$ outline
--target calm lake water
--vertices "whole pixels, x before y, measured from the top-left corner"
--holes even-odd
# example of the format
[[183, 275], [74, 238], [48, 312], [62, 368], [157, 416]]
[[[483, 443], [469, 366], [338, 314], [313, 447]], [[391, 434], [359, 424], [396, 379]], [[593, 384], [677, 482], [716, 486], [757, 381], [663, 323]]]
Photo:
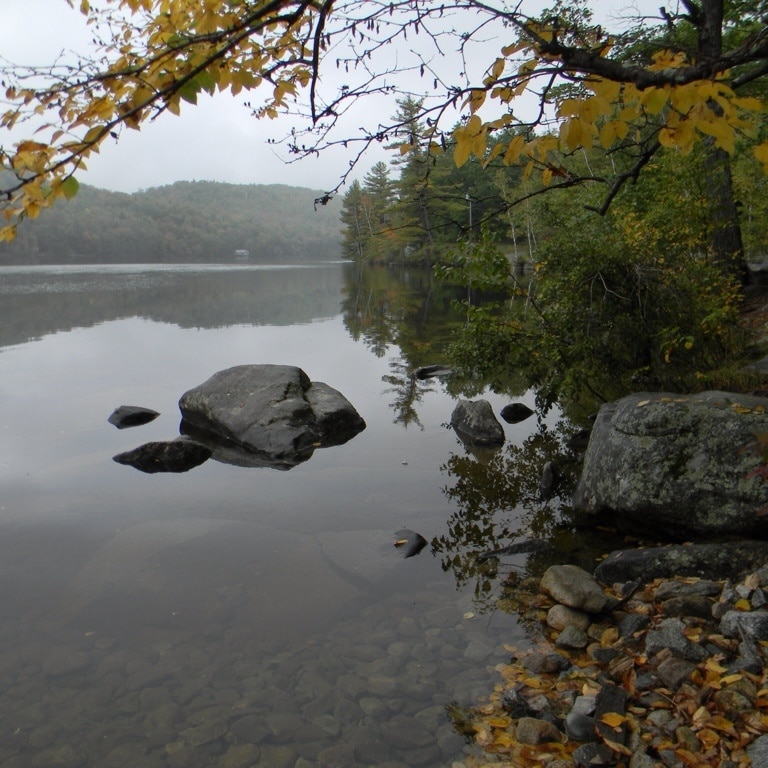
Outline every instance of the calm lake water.
[[[435, 362], [458, 319], [448, 307], [452, 296], [419, 270], [363, 273], [348, 264], [307, 266], [3, 268], [0, 274], [0, 478], [0, 602], [0, 766], [202, 766], [243, 767], [443, 766], [461, 759], [465, 743], [453, 731], [444, 706], [476, 703], [496, 681], [491, 668], [506, 657], [502, 644], [525, 641], [513, 615], [487, 609], [497, 582], [476, 569], [469, 543], [485, 525], [488, 547], [523, 525], [528, 510], [475, 496], [495, 460], [470, 455], [447, 425], [456, 400], [442, 381], [415, 382], [409, 375], [413, 365]], [[367, 422], [367, 429], [345, 445], [316, 451], [310, 460], [288, 471], [240, 468], [210, 461], [187, 473], [147, 475], [112, 461], [112, 456], [148, 441], [172, 439], [179, 433], [178, 397], [219, 370], [244, 363], [292, 364], [343, 392]], [[532, 498], [541, 466], [529, 462], [548, 424], [534, 418], [504, 429], [524, 478], [509, 492]], [[118, 431], [106, 419], [120, 404], [143, 405], [162, 413], [151, 425]], [[405, 560], [392, 543], [401, 527], [418, 531], [432, 543], [417, 556]], [[485, 393], [497, 412], [510, 399]], [[503, 511], [502, 524], [488, 519]]]

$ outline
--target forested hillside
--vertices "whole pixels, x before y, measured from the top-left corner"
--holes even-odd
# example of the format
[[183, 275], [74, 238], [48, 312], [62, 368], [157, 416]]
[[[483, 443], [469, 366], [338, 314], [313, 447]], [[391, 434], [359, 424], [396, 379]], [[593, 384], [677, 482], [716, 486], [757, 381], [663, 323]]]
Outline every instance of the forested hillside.
[[178, 182], [170, 186], [148, 189], [131, 194], [117, 193], [83, 185], [71, 201], [62, 200], [37, 219], [25, 221], [19, 228], [16, 240], [11, 243], [0, 243], [0, 264], [217, 262], [232, 260], [235, 250], [249, 250], [251, 262], [331, 259], [340, 257], [338, 205], [314, 208], [314, 201], [321, 193], [308, 189], [279, 185], [236, 185], [213, 182]]

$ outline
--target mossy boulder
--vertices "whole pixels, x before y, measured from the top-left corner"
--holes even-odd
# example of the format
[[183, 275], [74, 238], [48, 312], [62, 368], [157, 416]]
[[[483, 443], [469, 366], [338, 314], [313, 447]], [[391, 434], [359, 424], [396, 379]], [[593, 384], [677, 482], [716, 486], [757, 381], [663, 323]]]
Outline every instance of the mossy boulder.
[[741, 534], [768, 535], [768, 398], [713, 391], [690, 395], [659, 393], [638, 393], [601, 407], [586, 451], [582, 473], [574, 498], [574, 506], [590, 515], [612, 518], [620, 526], [674, 536]]

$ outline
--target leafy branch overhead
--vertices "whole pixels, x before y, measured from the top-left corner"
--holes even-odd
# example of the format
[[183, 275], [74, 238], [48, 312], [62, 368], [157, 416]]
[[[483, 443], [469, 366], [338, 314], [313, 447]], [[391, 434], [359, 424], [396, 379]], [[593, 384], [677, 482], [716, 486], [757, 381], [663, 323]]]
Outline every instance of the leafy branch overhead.
[[[11, 240], [21, 219], [34, 218], [57, 198], [71, 198], [79, 189], [74, 176], [107, 140], [118, 140], [123, 129], [136, 129], [167, 112], [178, 116], [184, 102], [194, 105], [202, 94], [258, 92], [263, 100], [249, 105], [255, 117], [272, 119], [297, 110], [306, 120], [306, 131], [294, 130], [286, 141], [290, 152], [300, 157], [334, 146], [357, 147], [337, 190], [367, 146], [391, 141], [405, 153], [418, 146], [405, 123], [379, 123], [371, 109], [371, 124], [352, 129], [341, 118], [359, 98], [396, 92], [424, 99], [421, 115], [429, 130], [417, 140], [439, 153], [451, 142], [458, 166], [472, 157], [523, 165], [526, 175], [537, 174], [546, 186], [574, 184], [559, 157], [581, 148], [634, 151], [634, 162], [610, 180], [609, 200], [662, 148], [688, 153], [699, 142], [731, 154], [739, 141], [751, 142], [755, 156], [768, 173], [768, 143], [763, 135], [764, 83], [768, 70], [768, 31], [763, 0], [683, 0], [675, 11], [661, 10], [656, 18], [635, 18], [636, 27], [611, 34], [595, 23], [583, 1], [560, 2], [537, 17], [526, 15], [524, 1], [509, 9], [480, 2], [363, 2], [359, 0], [292, 2], [285, 0], [105, 0], [97, 6], [81, 0], [78, 7], [92, 31], [95, 48], [90, 57], [62, 58], [45, 69], [0, 66], [5, 102], [0, 124], [13, 138], [28, 130], [23, 139], [0, 145], [0, 168], [13, 172], [15, 181], [3, 191], [1, 239]], [[484, 64], [486, 72], [475, 77], [467, 64], [473, 42], [487, 52], [498, 43], [498, 54]], [[450, 51], [461, 56], [462, 67], [443, 74], [441, 62]]]

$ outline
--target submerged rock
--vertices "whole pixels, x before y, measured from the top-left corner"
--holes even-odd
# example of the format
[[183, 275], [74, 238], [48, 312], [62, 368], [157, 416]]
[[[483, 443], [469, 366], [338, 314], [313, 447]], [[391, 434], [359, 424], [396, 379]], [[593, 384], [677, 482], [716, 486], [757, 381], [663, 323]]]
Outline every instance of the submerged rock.
[[725, 533], [768, 533], [768, 404], [768, 398], [717, 392], [705, 392], [690, 396], [656, 393], [635, 394], [602, 407], [595, 423], [584, 460], [584, 466], [574, 499], [574, 506], [591, 514], [614, 517], [619, 524], [675, 535]]
[[404, 558], [412, 557], [419, 554], [427, 544], [426, 539], [420, 534], [409, 529], [400, 529], [395, 535], [395, 539], [394, 546], [400, 550]]
[[180, 438], [172, 441], [160, 442], [149, 442], [129, 451], [114, 456], [113, 460], [118, 463], [131, 466], [145, 473], [158, 473], [163, 472], [178, 473], [185, 472], [204, 463], [213, 454], [210, 448], [198, 442], [184, 438]]
[[133, 406], [121, 405], [115, 409], [108, 418], [108, 422], [120, 429], [143, 425], [152, 421], [160, 415], [157, 411], [139, 406]]
[[235, 464], [289, 468], [310, 458], [315, 448], [343, 444], [364, 429], [366, 423], [342, 394], [324, 383], [311, 381], [303, 370], [295, 366], [273, 365], [241, 365], [218, 372], [202, 384], [186, 392], [179, 401], [182, 418], [182, 430], [211, 446], [217, 459]]
[[489, 402], [485, 400], [470, 401], [464, 400], [459, 400], [451, 416], [451, 425], [463, 442], [472, 445], [497, 447], [503, 445], [505, 439], [503, 428], [496, 418]]

